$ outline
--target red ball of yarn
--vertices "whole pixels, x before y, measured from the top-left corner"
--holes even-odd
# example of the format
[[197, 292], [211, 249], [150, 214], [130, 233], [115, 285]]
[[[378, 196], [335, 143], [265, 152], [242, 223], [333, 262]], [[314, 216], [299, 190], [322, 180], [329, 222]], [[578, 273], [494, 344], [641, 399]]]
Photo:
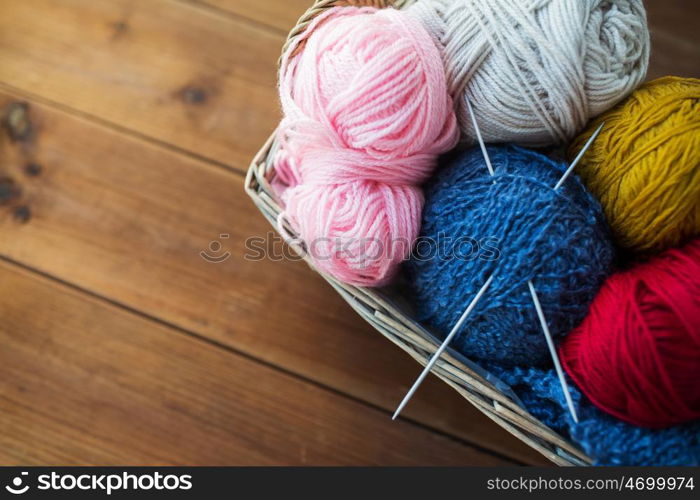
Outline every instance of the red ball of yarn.
[[559, 346], [560, 359], [566, 371], [588, 398], [600, 409], [624, 421], [643, 427], [662, 428], [700, 418], [700, 239], [696, 239], [682, 248], [670, 250], [647, 262], [611, 276], [605, 283], [591, 306], [588, 317]]

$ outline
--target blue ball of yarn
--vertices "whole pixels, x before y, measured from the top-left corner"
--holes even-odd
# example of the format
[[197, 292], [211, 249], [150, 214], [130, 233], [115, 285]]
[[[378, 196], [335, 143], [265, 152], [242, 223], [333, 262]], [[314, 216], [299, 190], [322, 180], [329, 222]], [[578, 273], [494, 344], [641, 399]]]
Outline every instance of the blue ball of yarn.
[[489, 371], [511, 387], [530, 413], [546, 425], [579, 445], [586, 454], [593, 458], [596, 465], [630, 466], [700, 466], [700, 421], [662, 429], [641, 428], [619, 420], [601, 411], [585, 398], [569, 378], [568, 382], [569, 388], [580, 422], [575, 424], [569, 411], [555, 369], [508, 367], [496, 365], [487, 365]]
[[550, 357], [528, 286], [528, 280], [533, 280], [553, 337], [563, 336], [582, 320], [592, 299], [612, 266], [614, 253], [607, 226], [599, 204], [588, 192], [574, 174], [555, 192], [553, 188], [566, 169], [566, 165], [552, 160], [541, 154], [514, 146], [501, 146], [487, 148], [496, 175], [490, 175], [479, 147], [443, 159], [441, 167], [426, 188], [421, 235], [408, 264], [410, 291], [416, 305], [418, 320], [426, 323], [443, 336], [447, 334], [485, 281], [493, 272], [494, 280], [451, 345], [468, 357], [483, 360], [495, 360], [510, 365], [533, 365], [547, 363]]

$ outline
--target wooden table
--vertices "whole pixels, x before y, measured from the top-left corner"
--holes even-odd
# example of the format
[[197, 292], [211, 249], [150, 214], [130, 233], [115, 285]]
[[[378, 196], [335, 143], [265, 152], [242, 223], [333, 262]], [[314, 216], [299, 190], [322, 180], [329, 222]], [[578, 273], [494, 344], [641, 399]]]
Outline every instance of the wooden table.
[[[542, 464], [545, 460], [481, 415], [450, 389], [435, 380], [427, 380], [398, 423], [390, 421], [390, 413], [419, 372], [419, 366], [366, 325], [302, 262], [244, 260], [246, 238], [267, 235], [269, 228], [242, 190], [243, 174], [252, 156], [280, 119], [275, 89], [275, 63], [286, 32], [307, 5], [307, 0], [0, 0], [0, 109], [3, 115], [0, 151], [0, 464]], [[698, 77], [698, 3], [682, 0], [648, 2], [654, 42], [651, 78], [669, 73]], [[219, 263], [207, 262], [202, 253], [227, 259]]]

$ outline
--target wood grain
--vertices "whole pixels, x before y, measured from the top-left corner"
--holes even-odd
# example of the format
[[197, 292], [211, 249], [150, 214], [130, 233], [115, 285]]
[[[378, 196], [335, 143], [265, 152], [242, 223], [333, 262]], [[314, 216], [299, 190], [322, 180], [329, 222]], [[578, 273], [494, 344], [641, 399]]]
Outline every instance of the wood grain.
[[265, 1], [257, 0], [183, 0], [198, 4], [211, 6], [226, 12], [252, 20], [275, 29], [285, 36], [296, 23], [299, 18], [312, 4], [314, 0], [269, 0]]
[[[10, 178], [18, 190], [15, 198], [0, 208], [0, 254], [119, 303], [224, 344], [386, 410], [392, 410], [419, 372], [419, 367], [358, 317], [322, 279], [300, 262], [245, 259], [245, 240], [252, 236], [265, 236], [271, 229], [242, 190], [242, 177], [224, 168], [212, 166], [49, 107], [29, 102], [25, 105], [31, 132], [25, 139], [12, 141], [6, 130], [0, 140], [3, 162], [0, 177]], [[488, 420], [453, 391], [436, 380], [429, 381], [407, 410], [407, 417], [511, 457], [531, 463], [544, 463], [544, 459]], [[208, 262], [199, 255], [215, 240], [224, 246], [211, 256], [232, 255], [219, 265]], [[18, 96], [0, 93], [0, 108], [6, 112], [24, 101]], [[32, 165], [41, 171], [37, 176], [28, 173]], [[29, 217], [18, 215], [23, 206]]]
[[222, 16], [194, 4], [165, 0], [136, 1], [132, 0], [31, 0], [5, 0], [0, 7], [0, 80], [75, 109], [197, 154], [242, 169], [279, 120], [276, 92], [276, 63], [284, 36], [251, 25], [245, 21]]
[[502, 460], [406, 422], [394, 423], [381, 412], [167, 328], [6, 263], [0, 261], [0, 318], [0, 410], [4, 429], [0, 434], [0, 463], [41, 464], [156, 464], [160, 465], [239, 464], [269, 465], [290, 464], [453, 464], [506, 464]]

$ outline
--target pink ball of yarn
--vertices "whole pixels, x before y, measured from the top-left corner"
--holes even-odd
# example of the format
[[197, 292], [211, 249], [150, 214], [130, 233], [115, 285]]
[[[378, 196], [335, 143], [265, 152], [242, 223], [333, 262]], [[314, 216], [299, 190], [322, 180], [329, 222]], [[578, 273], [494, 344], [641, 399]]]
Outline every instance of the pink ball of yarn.
[[420, 187], [433, 170], [438, 155], [454, 147], [458, 139], [458, 130], [439, 52], [434, 41], [418, 21], [394, 9], [337, 7], [317, 17], [284, 55], [280, 76], [280, 94], [284, 115], [279, 131], [281, 153], [276, 168], [285, 215], [304, 241], [317, 268], [344, 282], [362, 286], [377, 286], [387, 283], [394, 275], [400, 262], [406, 258], [419, 231], [423, 199]]

